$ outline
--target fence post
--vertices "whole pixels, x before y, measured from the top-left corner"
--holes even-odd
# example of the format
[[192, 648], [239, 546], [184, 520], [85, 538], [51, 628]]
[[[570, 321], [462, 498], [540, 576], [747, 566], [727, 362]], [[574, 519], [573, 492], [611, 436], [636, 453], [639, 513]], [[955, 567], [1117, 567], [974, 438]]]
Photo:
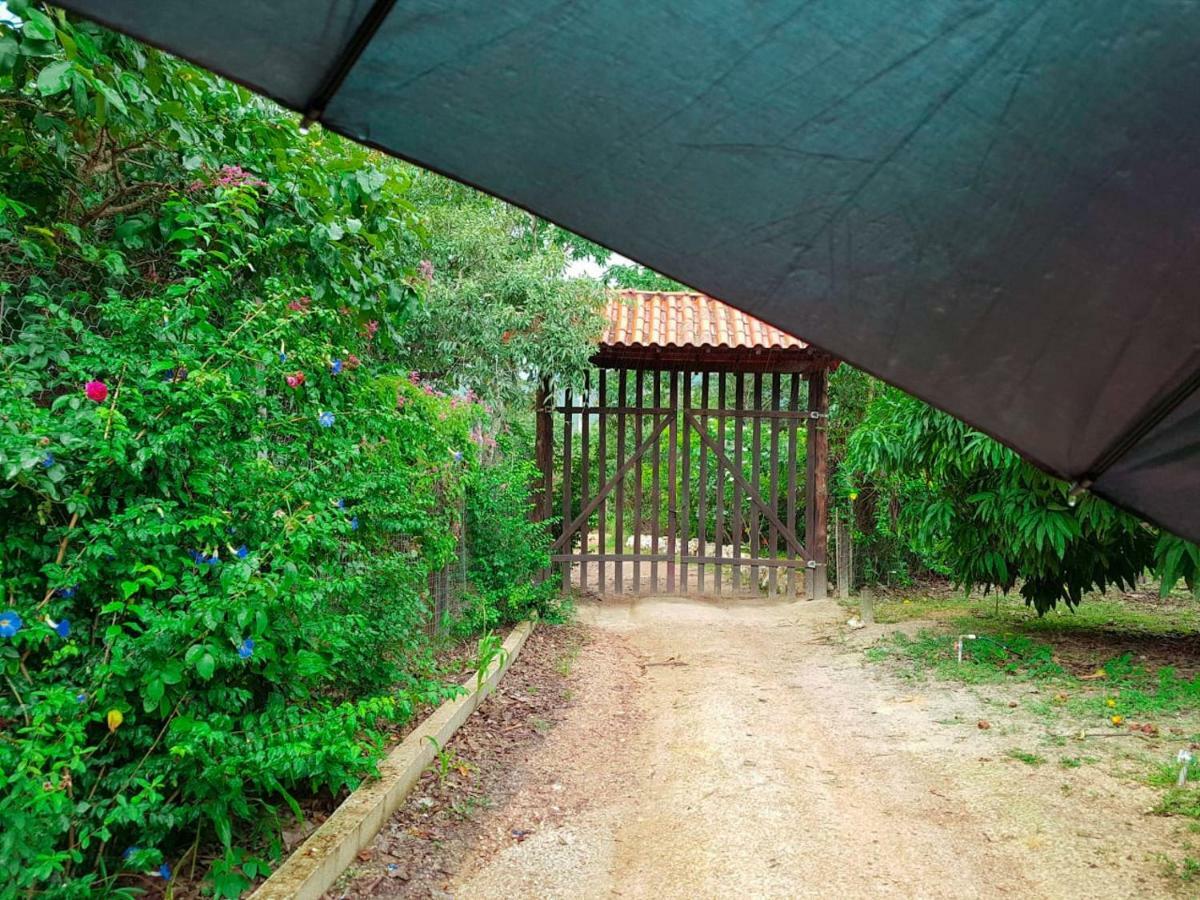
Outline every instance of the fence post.
[[851, 535], [852, 531], [850, 524], [839, 510], [835, 518], [836, 561], [836, 576], [839, 599], [847, 599], [851, 596], [853, 572]]
[[545, 521], [551, 517], [553, 473], [553, 426], [550, 405], [550, 385], [549, 378], [543, 378], [536, 394], [535, 403], [536, 426], [535, 445], [536, 464], [540, 474], [539, 483], [534, 485], [535, 502], [533, 516], [536, 521]]
[[827, 373], [823, 370], [817, 370], [808, 375], [808, 405], [806, 463], [806, 532], [805, 541], [808, 560], [807, 586], [809, 599], [822, 600], [827, 598], [827, 500], [828, 448], [827, 424], [828, 408], [828, 390]]

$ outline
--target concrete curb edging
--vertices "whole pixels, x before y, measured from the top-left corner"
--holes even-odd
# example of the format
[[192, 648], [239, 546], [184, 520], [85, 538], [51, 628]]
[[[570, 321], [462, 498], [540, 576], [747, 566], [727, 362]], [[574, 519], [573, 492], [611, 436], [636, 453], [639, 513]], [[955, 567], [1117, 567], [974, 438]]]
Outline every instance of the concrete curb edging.
[[430, 736], [442, 747], [495, 687], [517, 656], [534, 627], [534, 622], [528, 620], [517, 624], [503, 644], [505, 652], [491, 662], [481, 685], [477, 675], [462, 684], [468, 694], [445, 702], [400, 743], [379, 765], [379, 778], [363, 784], [341, 803], [327, 821], [314, 831], [266, 881], [250, 895], [250, 900], [282, 900], [286, 898], [318, 900], [350, 864], [358, 853], [370, 842], [407, 795], [437, 753]]

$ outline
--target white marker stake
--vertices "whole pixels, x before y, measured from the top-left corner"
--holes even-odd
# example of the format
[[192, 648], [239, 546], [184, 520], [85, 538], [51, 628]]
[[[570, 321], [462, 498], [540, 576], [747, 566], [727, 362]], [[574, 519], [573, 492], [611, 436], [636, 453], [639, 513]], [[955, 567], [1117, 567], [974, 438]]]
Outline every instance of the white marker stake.
[[960, 665], [963, 661], [963, 640], [976, 640], [976, 635], [972, 634], [966, 634], [964, 635], [959, 635], [956, 643], [957, 655], [957, 660]]
[[1186, 749], [1181, 749], [1177, 755], [1177, 761], [1181, 766], [1177, 781], [1177, 787], [1184, 787], [1186, 783], [1188, 767], [1194, 758], [1192, 753]]

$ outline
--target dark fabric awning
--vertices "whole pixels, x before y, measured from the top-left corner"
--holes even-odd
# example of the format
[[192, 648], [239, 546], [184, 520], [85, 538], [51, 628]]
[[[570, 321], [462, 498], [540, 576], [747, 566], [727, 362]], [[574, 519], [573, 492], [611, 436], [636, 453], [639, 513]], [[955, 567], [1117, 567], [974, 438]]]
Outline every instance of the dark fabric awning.
[[766, 320], [947, 410], [1012, 446], [1034, 462], [1189, 538], [1200, 538], [1200, 19], [1195, 0], [1119, 4], [1089, 0], [766, 0], [748, 4], [535, 0], [376, 0], [70, 0], [61, 5], [184, 56], [246, 84], [343, 134], [480, 187]]

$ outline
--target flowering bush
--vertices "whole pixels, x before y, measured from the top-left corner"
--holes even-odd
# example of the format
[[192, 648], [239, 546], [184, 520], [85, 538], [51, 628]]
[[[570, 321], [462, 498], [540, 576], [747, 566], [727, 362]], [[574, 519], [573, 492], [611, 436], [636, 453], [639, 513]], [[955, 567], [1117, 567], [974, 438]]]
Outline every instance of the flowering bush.
[[0, 849], [10, 888], [72, 896], [121, 894], [213, 862], [210, 885], [220, 895], [235, 895], [267, 867], [262, 851], [278, 845], [275, 811], [317, 791], [339, 792], [373, 770], [391, 725], [447, 694], [430, 663], [428, 576], [455, 557], [463, 500], [477, 514], [503, 497], [509, 514], [478, 518], [481, 623], [496, 624], [550, 603], [544, 592], [520, 586], [545, 562], [545, 542], [524, 517], [527, 472], [514, 463], [485, 470], [499, 423], [483, 404], [410, 374], [411, 361], [400, 328], [438, 273], [426, 259], [423, 225], [407, 199], [409, 169], [330, 136], [301, 137], [290, 119], [237, 87], [93, 26], [11, 1], [19, 26], [0, 24], [0, 459]]

